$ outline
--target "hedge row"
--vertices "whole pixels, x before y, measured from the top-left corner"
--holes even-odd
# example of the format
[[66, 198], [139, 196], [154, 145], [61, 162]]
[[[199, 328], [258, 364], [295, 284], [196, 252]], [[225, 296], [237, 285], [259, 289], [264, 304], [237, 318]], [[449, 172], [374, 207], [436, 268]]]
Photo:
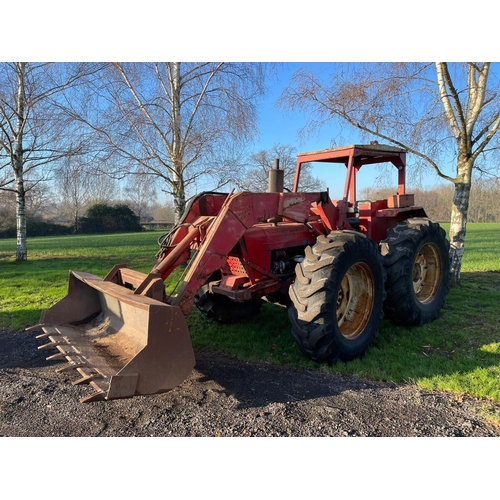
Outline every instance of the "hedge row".
[[[27, 224], [27, 231], [28, 237], [65, 235], [77, 233], [82, 234], [110, 233], [127, 232], [138, 232], [143, 230], [140, 220], [128, 206], [119, 204], [112, 206], [104, 204], [98, 204], [91, 207], [87, 212], [86, 217], [81, 217], [77, 229], [73, 226], [67, 226], [28, 219]], [[0, 238], [16, 238], [17, 231], [15, 226], [10, 226], [0, 230]]]
[[[38, 221], [28, 220], [27, 223], [27, 233], [29, 237], [48, 236], [65, 235], [74, 233], [74, 228], [66, 226]], [[17, 238], [17, 230], [15, 226], [10, 226], [0, 230], [0, 238]]]

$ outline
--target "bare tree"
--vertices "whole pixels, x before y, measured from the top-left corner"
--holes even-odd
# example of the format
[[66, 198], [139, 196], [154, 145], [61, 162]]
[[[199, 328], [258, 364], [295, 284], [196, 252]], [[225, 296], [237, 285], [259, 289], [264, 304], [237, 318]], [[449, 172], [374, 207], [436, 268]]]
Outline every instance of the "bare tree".
[[68, 156], [62, 160], [54, 170], [54, 186], [55, 192], [59, 194], [60, 207], [63, 212], [67, 213], [72, 221], [75, 232], [79, 232], [79, 220], [90, 203], [108, 202], [118, 198], [117, 182], [102, 172], [87, 159], [83, 156]]
[[[297, 157], [295, 148], [289, 145], [275, 144], [270, 150], [262, 150], [251, 155], [249, 162], [243, 175], [234, 181], [238, 188], [249, 191], [258, 192], [265, 192], [268, 188], [268, 179], [269, 171], [274, 168], [274, 163], [275, 159], [279, 159], [279, 168], [284, 171], [284, 186], [285, 190], [291, 191], [293, 187]], [[306, 164], [302, 167], [300, 191], [319, 191], [324, 190], [324, 183], [311, 175], [312, 165]]]
[[154, 219], [164, 221], [173, 222], [175, 218], [175, 212], [173, 203], [169, 201], [164, 202], [166, 203], [160, 204], [157, 201], [151, 208]]
[[80, 146], [72, 142], [72, 138], [68, 131], [68, 124], [53, 104], [59, 94], [77, 83], [88, 72], [83, 64], [70, 64], [14, 62], [16, 63], [0, 63], [0, 190], [15, 192], [16, 198], [17, 248], [16, 261], [27, 260], [26, 206], [26, 194], [41, 182], [47, 180], [49, 168], [56, 160], [79, 151]]
[[3, 230], [14, 225], [15, 225], [15, 195], [13, 192], [5, 191], [0, 191], [0, 229]]
[[137, 216], [141, 219], [157, 197], [156, 177], [154, 176], [142, 167], [139, 167], [136, 173], [128, 176], [127, 183], [123, 191], [126, 196], [125, 202], [130, 206]]
[[[160, 179], [165, 192], [173, 197], [177, 219], [182, 216], [186, 201], [186, 190], [205, 176], [209, 175], [214, 189], [232, 180], [234, 166], [238, 164], [239, 146], [256, 132], [256, 100], [263, 92], [264, 75], [263, 65], [251, 63], [204, 62], [198, 63], [159, 62], [155, 63], [116, 63], [108, 65], [100, 80], [96, 81], [85, 110], [73, 109], [74, 115], [85, 121], [106, 145], [107, 152], [113, 160], [114, 175], [125, 175], [130, 173], [129, 165], [139, 165]], [[233, 171], [226, 166], [233, 165]]]
[[38, 183], [26, 193], [26, 213], [28, 218], [39, 220], [44, 220], [53, 212], [54, 204], [54, 198], [49, 185], [46, 183]]
[[[310, 127], [314, 128], [336, 119], [360, 130], [365, 136], [375, 136], [409, 151], [417, 157], [417, 164], [430, 166], [438, 176], [454, 184], [454, 194], [451, 212], [450, 249], [452, 284], [459, 285], [464, 246], [473, 168], [485, 168], [484, 159], [486, 154], [498, 148], [492, 142], [500, 126], [500, 101], [497, 97], [497, 81], [489, 62], [453, 63], [389, 63], [345, 64], [336, 66], [331, 80], [326, 85], [306, 70], [295, 73], [291, 84], [282, 95], [280, 102], [291, 109], [305, 109], [311, 111]], [[451, 165], [451, 174], [446, 168]]]
[[469, 218], [471, 222], [496, 222], [500, 221], [500, 206], [498, 202], [500, 198], [500, 179], [497, 178], [492, 180], [491, 179], [483, 180], [474, 177], [472, 184], [471, 196], [469, 214]]

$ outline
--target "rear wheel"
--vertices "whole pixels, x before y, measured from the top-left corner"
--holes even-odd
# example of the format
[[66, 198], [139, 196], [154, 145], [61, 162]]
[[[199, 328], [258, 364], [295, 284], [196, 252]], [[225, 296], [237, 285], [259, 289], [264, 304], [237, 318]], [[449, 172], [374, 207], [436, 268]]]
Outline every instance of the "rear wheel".
[[314, 247], [307, 247], [304, 261], [296, 265], [296, 278], [290, 289], [290, 296], [292, 303], [288, 310], [292, 328], [292, 333], [301, 351], [307, 356], [316, 361], [347, 361], [362, 356], [377, 334], [378, 325], [382, 315], [382, 307], [384, 299], [384, 271], [380, 255], [375, 243], [360, 233], [349, 231], [335, 231], [326, 236], [320, 236]]
[[449, 247], [445, 232], [438, 224], [426, 218], [413, 218], [399, 223], [393, 228], [388, 231], [388, 236], [379, 246], [382, 254], [387, 275], [386, 286], [387, 295], [384, 307], [385, 315], [395, 323], [405, 325], [421, 325], [432, 321], [437, 318], [444, 304], [445, 298], [449, 291], [449, 276], [450, 272]]
[[221, 323], [234, 323], [248, 318], [258, 313], [262, 304], [262, 300], [258, 299], [252, 300], [245, 302], [236, 302], [225, 296], [218, 294], [210, 293], [207, 284], [196, 293], [194, 303], [199, 310], [210, 318]]

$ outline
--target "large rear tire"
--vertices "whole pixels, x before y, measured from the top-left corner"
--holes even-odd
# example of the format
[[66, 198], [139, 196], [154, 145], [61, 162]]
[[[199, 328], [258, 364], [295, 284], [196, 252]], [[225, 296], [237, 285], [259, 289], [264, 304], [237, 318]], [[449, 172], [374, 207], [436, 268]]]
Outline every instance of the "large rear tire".
[[258, 313], [262, 304], [262, 300], [258, 299], [252, 300], [245, 302], [236, 302], [225, 296], [208, 292], [208, 285], [204, 285], [195, 295], [194, 303], [198, 309], [208, 317], [220, 323], [236, 323], [252, 316]]
[[335, 231], [326, 236], [320, 236], [314, 246], [306, 248], [304, 261], [296, 265], [296, 278], [290, 289], [290, 296], [292, 303], [288, 310], [293, 335], [302, 353], [316, 361], [348, 361], [362, 356], [378, 333], [378, 325], [383, 315], [382, 309], [385, 295], [384, 288], [384, 271], [381, 257], [376, 244], [371, 240], [360, 233], [349, 231]]
[[449, 290], [450, 261], [449, 256], [449, 243], [446, 238], [446, 233], [438, 224], [426, 218], [413, 218], [399, 223], [393, 228], [388, 231], [388, 237], [380, 243], [380, 250], [384, 260], [384, 265], [387, 273], [386, 288], [387, 295], [384, 305], [385, 315], [395, 323], [408, 326], [425, 324], [438, 318]]

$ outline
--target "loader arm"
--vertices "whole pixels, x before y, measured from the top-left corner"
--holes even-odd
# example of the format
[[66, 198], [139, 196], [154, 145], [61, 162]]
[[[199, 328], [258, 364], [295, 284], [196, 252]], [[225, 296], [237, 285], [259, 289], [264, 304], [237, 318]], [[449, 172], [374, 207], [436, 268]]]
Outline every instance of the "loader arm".
[[214, 217], [218, 215], [221, 209], [225, 204], [228, 197], [227, 193], [221, 193], [205, 192], [198, 195], [190, 200], [181, 219], [169, 233], [165, 235], [163, 241], [160, 242], [161, 250], [157, 256], [158, 259], [151, 273], [160, 273], [163, 281], [165, 281], [175, 268], [189, 260], [191, 254], [191, 250], [196, 250], [199, 246], [204, 237], [206, 230], [210, 225]]
[[241, 192], [228, 195], [221, 207], [217, 215], [196, 217], [187, 226], [184, 222], [177, 230], [179, 234], [172, 235], [172, 242], [177, 241], [176, 245], [169, 246], [154, 268], [152, 273], [161, 273], [162, 279], [166, 278], [181, 261], [185, 263], [190, 248], [197, 251], [189, 264], [177, 295], [165, 298], [168, 304], [179, 307], [185, 316], [190, 314], [193, 306], [195, 294], [207, 282], [214, 272], [220, 269], [226, 264], [228, 256], [249, 229], [256, 224], [271, 223], [285, 220], [306, 223], [311, 219], [319, 219], [311, 213], [311, 207], [322, 200], [318, 193], [259, 193]]
[[175, 257], [171, 257], [172, 253], [181, 252], [184, 245], [194, 242], [197, 237], [204, 236], [199, 242], [198, 249], [189, 266], [178, 293], [175, 297], [167, 297], [167, 302], [174, 306], [178, 306], [185, 315], [191, 314], [196, 292], [207, 282], [211, 275], [225, 264], [228, 255], [248, 229], [257, 222], [253, 214], [253, 204], [254, 196], [250, 193], [235, 193], [227, 197], [217, 216], [207, 217], [201, 217], [193, 221], [187, 235], [163, 261], [156, 265], [153, 271], [161, 272], [162, 276], [168, 276], [172, 270], [172, 266], [176, 266]]

